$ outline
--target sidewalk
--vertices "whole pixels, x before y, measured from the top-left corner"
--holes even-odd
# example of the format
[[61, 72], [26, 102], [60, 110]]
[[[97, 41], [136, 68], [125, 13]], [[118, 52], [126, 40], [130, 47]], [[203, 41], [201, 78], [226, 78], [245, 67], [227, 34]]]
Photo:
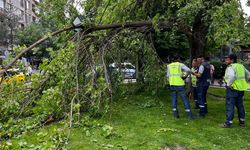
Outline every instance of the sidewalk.
[[[225, 84], [224, 83], [221, 85], [219, 84], [219, 80], [215, 79], [217, 80], [214, 80], [214, 84], [210, 84], [211, 87], [221, 88], [225, 88]], [[248, 81], [249, 86], [248, 91], [250, 91], [250, 83]]]

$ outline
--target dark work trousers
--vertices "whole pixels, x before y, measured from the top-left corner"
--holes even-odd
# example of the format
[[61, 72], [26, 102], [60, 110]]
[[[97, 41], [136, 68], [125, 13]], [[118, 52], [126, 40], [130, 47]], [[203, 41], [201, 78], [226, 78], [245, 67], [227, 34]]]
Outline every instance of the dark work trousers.
[[239, 91], [228, 88], [226, 90], [226, 122], [227, 124], [231, 124], [233, 123], [234, 113], [234, 106], [236, 106], [238, 114], [239, 123], [242, 124], [246, 123], [245, 122], [245, 112], [243, 104], [243, 101], [244, 91]]
[[198, 101], [200, 109], [199, 115], [200, 114], [201, 116], [205, 116], [206, 113], [208, 113], [207, 106], [207, 98], [206, 100], [207, 91], [209, 87], [210, 86], [199, 86], [197, 87], [198, 95], [197, 93], [198, 97]]
[[179, 117], [178, 109], [177, 108], [177, 94], [179, 94], [183, 102], [185, 110], [188, 116], [188, 117], [192, 117], [192, 113], [191, 111], [189, 102], [188, 97], [185, 90], [184, 86], [170, 86], [171, 95], [172, 99], [172, 109], [174, 117]]
[[199, 108], [198, 97], [198, 93], [196, 85], [195, 87], [192, 87], [193, 98], [195, 103], [195, 108]]

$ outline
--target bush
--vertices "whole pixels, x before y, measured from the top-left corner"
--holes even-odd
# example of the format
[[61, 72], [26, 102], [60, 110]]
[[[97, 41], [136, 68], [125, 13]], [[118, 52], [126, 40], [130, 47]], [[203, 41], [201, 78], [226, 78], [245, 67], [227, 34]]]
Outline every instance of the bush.
[[214, 65], [215, 69], [214, 76], [215, 79], [221, 79], [224, 75], [225, 73], [226, 65], [221, 62], [222, 61], [211, 61], [213, 62], [209, 62], [213, 65]]
[[250, 61], [242, 61], [244, 62], [240, 62], [238, 63], [242, 63], [248, 71], [249, 69], [250, 71]]
[[[219, 61], [212, 61], [211, 64], [213, 64], [215, 68], [214, 77], [216, 79], [220, 79], [224, 76], [226, 68], [227, 67], [226, 64], [223, 63]], [[250, 70], [250, 61], [237, 61], [242, 64], [247, 68], [245, 69]]]

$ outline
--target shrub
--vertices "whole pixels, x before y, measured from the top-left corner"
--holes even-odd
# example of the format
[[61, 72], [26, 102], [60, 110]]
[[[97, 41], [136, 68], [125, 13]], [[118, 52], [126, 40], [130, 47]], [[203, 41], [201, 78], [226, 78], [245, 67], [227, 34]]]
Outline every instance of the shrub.
[[214, 76], [215, 79], [221, 79], [224, 75], [225, 73], [226, 65], [221, 62], [222, 61], [211, 61], [213, 62], [209, 62], [213, 65], [214, 65], [215, 69]]

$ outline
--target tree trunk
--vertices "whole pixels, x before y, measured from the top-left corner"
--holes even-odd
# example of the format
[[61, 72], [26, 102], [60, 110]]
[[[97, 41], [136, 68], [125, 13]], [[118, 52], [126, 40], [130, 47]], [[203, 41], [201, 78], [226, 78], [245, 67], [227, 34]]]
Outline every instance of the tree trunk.
[[208, 32], [208, 27], [206, 26], [204, 20], [203, 22], [202, 12], [195, 17], [195, 19], [192, 30], [192, 36], [188, 37], [190, 38], [189, 41], [190, 39], [191, 58], [194, 58], [200, 55], [204, 55], [204, 52], [207, 40], [206, 41], [206, 36]]
[[141, 84], [142, 84], [146, 83], [144, 81], [144, 71], [145, 61], [144, 50], [144, 46], [141, 48], [140, 49], [138, 53], [138, 69], [137, 69], [138, 71], [137, 82]]

